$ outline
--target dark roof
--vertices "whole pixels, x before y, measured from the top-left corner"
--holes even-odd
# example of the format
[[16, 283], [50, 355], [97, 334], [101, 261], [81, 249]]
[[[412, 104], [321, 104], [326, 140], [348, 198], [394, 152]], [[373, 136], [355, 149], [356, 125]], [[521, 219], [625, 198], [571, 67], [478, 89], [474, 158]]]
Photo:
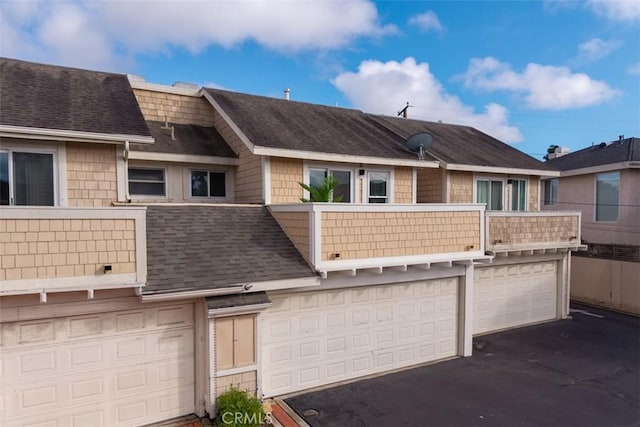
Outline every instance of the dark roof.
[[210, 289], [245, 283], [311, 277], [316, 276], [275, 220], [264, 206], [195, 206], [191, 205], [173, 206], [159, 206], [147, 207], [147, 285], [144, 289], [144, 294]]
[[150, 136], [149, 131], [126, 75], [115, 74], [40, 64], [4, 58], [0, 58], [0, 124], [25, 127], [89, 132], [94, 133]]
[[439, 123], [377, 115], [374, 118], [405, 138], [421, 132], [429, 132], [433, 138], [433, 143], [427, 151], [438, 159], [451, 164], [456, 164], [491, 167], [505, 167], [523, 169], [535, 169], [546, 170], [550, 169], [546, 164], [532, 157], [501, 141], [474, 128], [467, 126]]
[[640, 161], [640, 138], [631, 137], [606, 144], [604, 143], [592, 146], [548, 161], [547, 163], [552, 167], [563, 171], [624, 162], [635, 161]]
[[215, 128], [188, 124], [177, 124], [169, 123], [169, 126], [174, 128], [175, 141], [171, 135], [171, 129], [165, 129], [165, 122], [147, 121], [148, 128], [155, 141], [153, 145], [143, 144], [131, 144], [132, 150], [137, 151], [164, 153], [198, 155], [224, 157], [228, 157], [233, 158], [237, 157], [233, 150], [228, 146], [223, 138]]
[[233, 307], [246, 306], [271, 303], [266, 292], [256, 292], [241, 294], [210, 297], [206, 297], [207, 306], [209, 310]]
[[405, 151], [403, 138], [383, 126], [362, 111], [245, 94], [207, 88], [206, 90], [254, 145], [264, 147], [352, 155], [416, 160], [415, 154]]

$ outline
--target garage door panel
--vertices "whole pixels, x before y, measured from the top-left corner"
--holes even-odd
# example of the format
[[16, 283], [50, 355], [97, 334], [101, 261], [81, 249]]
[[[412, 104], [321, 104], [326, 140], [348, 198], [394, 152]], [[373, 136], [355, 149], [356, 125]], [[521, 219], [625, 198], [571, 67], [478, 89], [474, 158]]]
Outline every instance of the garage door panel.
[[[2, 365], [0, 380], [0, 425], [31, 425], [37, 422], [38, 414], [45, 414], [49, 421], [55, 421], [58, 425], [96, 425], [103, 421], [104, 425], [121, 425], [144, 424], [193, 412], [194, 405], [193, 320], [185, 317], [193, 314], [192, 304], [86, 316], [53, 319], [48, 321], [7, 323], [2, 325], [3, 345], [0, 349]], [[37, 324], [45, 325], [52, 333], [34, 339], [30, 329]], [[87, 414], [95, 414], [95, 421], [85, 424]], [[136, 329], [141, 323], [149, 327], [143, 330]]]
[[475, 275], [474, 296], [474, 333], [483, 333], [552, 319], [556, 317], [557, 281], [557, 261], [542, 262], [478, 268]]
[[[342, 290], [339, 292], [315, 292], [311, 295], [299, 294], [272, 296], [276, 310], [268, 309], [263, 318], [263, 363], [264, 392], [268, 395], [280, 394], [425, 362], [456, 355], [457, 279]], [[314, 325], [326, 325], [319, 328]]]

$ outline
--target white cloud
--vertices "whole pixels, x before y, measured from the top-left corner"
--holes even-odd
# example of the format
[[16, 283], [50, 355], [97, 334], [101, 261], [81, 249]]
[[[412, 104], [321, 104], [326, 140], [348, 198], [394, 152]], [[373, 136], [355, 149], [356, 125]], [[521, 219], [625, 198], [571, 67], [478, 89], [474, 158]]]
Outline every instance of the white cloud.
[[467, 71], [463, 78], [467, 87], [491, 91], [504, 90], [524, 95], [524, 101], [529, 108], [540, 109], [559, 110], [584, 107], [599, 104], [619, 95], [619, 91], [611, 88], [604, 82], [591, 79], [588, 75], [581, 73], [572, 73], [569, 68], [529, 63], [520, 74], [512, 70], [510, 65], [491, 57], [481, 59], [475, 58], [471, 60]]
[[486, 106], [484, 112], [478, 113], [471, 107], [465, 104], [456, 96], [449, 94], [430, 71], [428, 63], [416, 63], [414, 58], [409, 57], [400, 62], [395, 61], [383, 62], [372, 60], [362, 62], [356, 72], [341, 72], [332, 82], [351, 102], [354, 107], [373, 113], [392, 114], [405, 105], [408, 100], [413, 107], [409, 111], [410, 117], [434, 121], [441, 120], [445, 122], [473, 126], [506, 142], [514, 143], [522, 140], [522, 136], [517, 127], [508, 124], [508, 111], [503, 106], [493, 103]]
[[428, 11], [421, 14], [415, 15], [409, 18], [408, 23], [410, 25], [416, 26], [424, 31], [429, 31], [431, 30], [440, 32], [444, 30], [444, 28], [440, 22], [436, 14], [432, 11]]
[[592, 38], [578, 46], [578, 56], [576, 60], [578, 62], [593, 62], [601, 59], [609, 55], [623, 45], [622, 42], [618, 40], [610, 40], [606, 41], [599, 38]]
[[636, 63], [629, 66], [626, 71], [627, 71], [627, 73], [634, 75], [640, 75], [640, 62], [636, 62]]
[[0, 55], [25, 57], [24, 51], [29, 49], [32, 59], [43, 59], [51, 62], [80, 61], [87, 65], [112, 62], [118, 58], [141, 52], [164, 52], [172, 48], [183, 48], [195, 53], [211, 45], [231, 47], [251, 40], [267, 48], [283, 52], [296, 52], [302, 50], [333, 49], [345, 46], [357, 37], [378, 37], [398, 31], [395, 26], [381, 24], [375, 4], [368, 0], [353, 0], [345, 3], [328, 0], [274, 2], [266, 0], [220, 1], [104, 0], [100, 1], [76, 0], [62, 2], [35, 0], [0, 2], [1, 36]]
[[640, 1], [636, 0], [588, 0], [586, 4], [589, 8], [597, 14], [605, 17], [610, 20], [617, 21], [640, 22]]

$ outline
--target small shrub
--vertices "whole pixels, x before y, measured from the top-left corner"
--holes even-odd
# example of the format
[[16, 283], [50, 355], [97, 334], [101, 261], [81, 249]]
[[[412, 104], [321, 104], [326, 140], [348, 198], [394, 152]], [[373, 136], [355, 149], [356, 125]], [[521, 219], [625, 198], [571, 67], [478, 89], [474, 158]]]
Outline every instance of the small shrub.
[[266, 419], [260, 400], [256, 397], [252, 397], [245, 391], [233, 387], [218, 397], [216, 406], [217, 412], [215, 420], [216, 426], [235, 427], [257, 427], [263, 425]]

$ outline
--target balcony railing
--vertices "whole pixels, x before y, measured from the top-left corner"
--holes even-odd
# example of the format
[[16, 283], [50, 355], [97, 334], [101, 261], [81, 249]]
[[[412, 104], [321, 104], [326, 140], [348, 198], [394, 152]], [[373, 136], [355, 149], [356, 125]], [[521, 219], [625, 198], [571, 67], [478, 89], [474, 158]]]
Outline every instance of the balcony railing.
[[307, 261], [321, 272], [355, 269], [377, 268], [469, 260], [484, 256], [484, 206], [475, 204], [437, 204], [385, 205], [326, 203], [309, 203], [307, 204], [275, 205], [269, 206], [273, 215]]
[[120, 287], [135, 287], [144, 285], [146, 278], [146, 233], [145, 208], [136, 207], [81, 208], [42, 207], [2, 207], [0, 211], [0, 295], [39, 293], [46, 298], [46, 292], [69, 290], [90, 290]]
[[498, 212], [486, 212], [486, 250], [492, 252], [501, 252], [541, 250], [572, 249], [581, 247], [581, 212]]

